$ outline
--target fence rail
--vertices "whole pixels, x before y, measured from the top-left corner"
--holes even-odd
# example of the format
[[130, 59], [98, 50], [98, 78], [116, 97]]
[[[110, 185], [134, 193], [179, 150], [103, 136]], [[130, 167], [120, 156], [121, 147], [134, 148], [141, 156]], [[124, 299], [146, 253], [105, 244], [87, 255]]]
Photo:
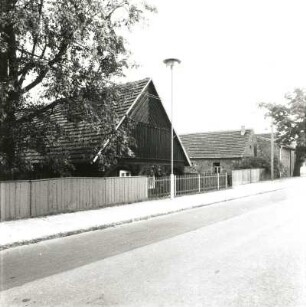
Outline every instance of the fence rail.
[[[130, 203], [150, 199], [166, 197], [170, 197], [170, 177], [155, 178], [139, 177], [127, 177], [83, 178], [70, 177], [63, 178], [23, 181], [8, 181], [0, 182], [0, 221], [42, 216], [61, 213], [100, 208], [125, 203]], [[227, 174], [202, 174], [200, 175], [187, 175], [175, 177], [175, 196], [198, 193], [215, 190], [223, 189], [227, 187]]]
[[[175, 193], [174, 194], [178, 196], [183, 195], [199, 193], [227, 188], [228, 184], [227, 179], [227, 173], [215, 174], [210, 173], [208, 174], [202, 174], [175, 176], [175, 186], [174, 184]], [[148, 187], [149, 187], [148, 196], [150, 198], [170, 197], [170, 185], [171, 187], [170, 177], [161, 177], [154, 179], [150, 177]]]

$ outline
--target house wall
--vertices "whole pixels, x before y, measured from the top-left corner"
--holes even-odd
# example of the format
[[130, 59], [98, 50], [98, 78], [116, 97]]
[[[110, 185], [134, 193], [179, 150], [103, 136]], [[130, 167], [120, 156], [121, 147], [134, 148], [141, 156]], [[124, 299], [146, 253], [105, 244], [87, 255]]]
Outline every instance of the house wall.
[[171, 124], [165, 111], [162, 106], [161, 101], [153, 85], [151, 83], [146, 90], [142, 94], [138, 101], [131, 111], [130, 116], [134, 121], [150, 125], [154, 127], [166, 128], [169, 129]]
[[[105, 175], [110, 176], [118, 176], [120, 171], [123, 170], [130, 171], [132, 176], [151, 176], [153, 175], [158, 177], [163, 176], [169, 176], [171, 171], [170, 164], [169, 162], [157, 161], [145, 161], [137, 159], [134, 160], [130, 159], [121, 159], [116, 167], [113, 168]], [[174, 162], [174, 175], [180, 175], [184, 174], [184, 162]]]
[[[136, 142], [136, 146], [131, 147], [135, 157], [142, 159], [158, 161], [158, 160], [162, 160], [169, 161], [171, 156], [171, 133], [170, 129], [156, 127], [146, 124], [142, 123], [138, 123], [132, 134]], [[186, 159], [182, 149], [176, 137], [174, 140], [174, 160], [183, 162], [187, 160]]]
[[[136, 104], [131, 111], [130, 117], [136, 125], [132, 134], [137, 144], [131, 148], [136, 158], [159, 162], [161, 160], [169, 161], [171, 156], [171, 123], [163, 107], [160, 99], [153, 84], [151, 83], [141, 96]], [[174, 133], [174, 161], [186, 162], [186, 158], [178, 139]]]
[[[132, 153], [131, 157], [119, 159], [119, 163], [111, 172], [108, 176], [116, 176], [120, 169], [131, 171], [132, 175], [137, 175], [154, 172], [169, 175], [170, 171], [171, 145], [171, 123], [164, 109], [152, 82], [142, 94], [138, 101], [130, 112], [129, 117], [135, 125], [132, 132], [135, 144], [130, 146]], [[184, 165], [188, 164], [185, 154], [179, 141], [174, 131], [173, 151], [174, 167], [174, 173], [181, 174], [184, 172]]]
[[284, 171], [284, 176], [293, 176], [294, 165], [295, 161], [295, 155], [294, 151], [290, 149], [285, 147], [281, 147], [279, 150], [280, 152], [280, 162], [282, 163]]
[[243, 154], [244, 157], [256, 157], [258, 154], [258, 148], [257, 141], [256, 137], [253, 132], [252, 133], [245, 147]]
[[186, 168], [184, 172], [188, 172], [195, 171], [199, 173], [210, 172], [214, 170], [213, 168], [213, 164], [216, 163], [220, 163], [221, 171], [225, 171], [229, 174], [233, 168], [234, 164], [242, 160], [240, 159], [242, 158], [237, 158], [235, 159], [191, 159], [192, 164], [192, 168]]

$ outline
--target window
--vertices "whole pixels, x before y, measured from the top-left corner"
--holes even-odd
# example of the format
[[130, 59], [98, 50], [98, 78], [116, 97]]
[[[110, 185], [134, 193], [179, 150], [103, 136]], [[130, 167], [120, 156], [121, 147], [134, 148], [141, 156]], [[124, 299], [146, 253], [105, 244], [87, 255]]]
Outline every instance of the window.
[[213, 165], [213, 172], [216, 173], [220, 173], [221, 169], [220, 164], [220, 162], [214, 162]]
[[120, 170], [119, 173], [119, 177], [128, 177], [132, 176], [130, 171], [124, 170]]

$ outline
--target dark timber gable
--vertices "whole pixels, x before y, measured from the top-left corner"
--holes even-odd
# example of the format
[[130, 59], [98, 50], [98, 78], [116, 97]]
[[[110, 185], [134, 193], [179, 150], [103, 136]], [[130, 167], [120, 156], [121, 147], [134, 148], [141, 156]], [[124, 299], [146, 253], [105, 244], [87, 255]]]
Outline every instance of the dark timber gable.
[[[137, 147], [133, 149], [137, 158], [146, 160], [169, 161], [171, 152], [171, 123], [167, 115], [160, 99], [152, 82], [151, 81], [134, 106], [131, 111], [129, 117], [136, 123], [136, 127], [133, 133], [133, 137], [136, 139]], [[174, 139], [174, 161], [185, 163], [188, 163], [187, 159], [182, 146], [175, 134]]]

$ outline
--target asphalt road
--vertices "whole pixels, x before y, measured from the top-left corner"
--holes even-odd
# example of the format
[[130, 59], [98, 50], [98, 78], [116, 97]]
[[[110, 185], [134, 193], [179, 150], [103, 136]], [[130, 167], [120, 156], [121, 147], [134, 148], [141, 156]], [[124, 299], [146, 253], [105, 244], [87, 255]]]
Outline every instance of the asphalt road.
[[306, 306], [306, 267], [305, 238], [306, 230], [304, 188], [300, 186], [294, 189], [283, 190], [214, 205], [108, 229], [96, 231], [5, 250], [1, 252], [1, 283], [0, 306], [223, 306]]

